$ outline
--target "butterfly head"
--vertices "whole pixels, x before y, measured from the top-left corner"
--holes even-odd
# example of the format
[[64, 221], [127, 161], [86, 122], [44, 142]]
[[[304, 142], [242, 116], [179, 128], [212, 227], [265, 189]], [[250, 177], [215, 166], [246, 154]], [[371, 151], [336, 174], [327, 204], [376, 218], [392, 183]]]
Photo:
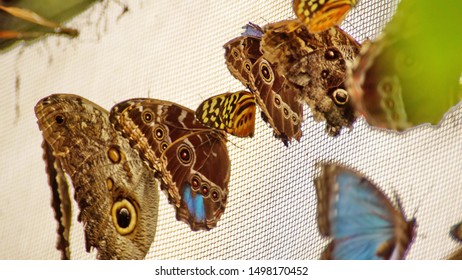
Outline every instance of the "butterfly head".
[[[109, 139], [112, 135], [102, 133], [102, 127], [107, 124], [107, 111], [95, 104], [90, 104], [84, 99], [77, 95], [65, 94], [54, 94], [40, 100], [35, 107], [35, 113], [37, 117], [39, 127], [43, 134], [44, 138], [52, 147], [55, 153], [67, 153], [69, 148], [63, 144], [71, 139], [74, 141], [90, 141], [102, 137]], [[87, 135], [84, 137], [81, 135]]]

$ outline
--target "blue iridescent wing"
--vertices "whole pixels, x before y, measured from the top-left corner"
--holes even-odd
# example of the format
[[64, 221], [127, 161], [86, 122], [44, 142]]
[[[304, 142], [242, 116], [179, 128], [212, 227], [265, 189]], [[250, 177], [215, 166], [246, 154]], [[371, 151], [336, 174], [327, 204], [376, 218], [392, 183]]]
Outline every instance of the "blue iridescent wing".
[[331, 259], [378, 259], [403, 258], [413, 235], [414, 221], [406, 222], [402, 213], [393, 207], [388, 198], [371, 182], [356, 172], [340, 166], [326, 164], [322, 166], [322, 175], [315, 180], [318, 198], [318, 222], [321, 235], [330, 236], [334, 239], [321, 257]]

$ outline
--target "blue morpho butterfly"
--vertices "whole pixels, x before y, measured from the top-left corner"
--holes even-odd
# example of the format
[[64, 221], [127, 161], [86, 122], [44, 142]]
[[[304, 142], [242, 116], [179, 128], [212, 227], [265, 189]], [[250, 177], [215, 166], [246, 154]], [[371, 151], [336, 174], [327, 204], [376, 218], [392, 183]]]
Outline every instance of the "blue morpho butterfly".
[[403, 259], [414, 236], [415, 219], [406, 221], [399, 204], [399, 209], [395, 208], [390, 201], [373, 183], [357, 172], [347, 168], [333, 164], [321, 164], [321, 175], [314, 180], [316, 188], [318, 203], [318, 224], [320, 232], [323, 236], [334, 238], [322, 254], [320, 259]]
[[161, 186], [168, 196], [170, 203], [174, 205], [177, 219], [185, 222], [194, 230], [208, 230], [216, 226], [226, 206], [230, 173], [230, 163], [226, 143], [226, 133], [202, 125], [195, 117], [194, 111], [172, 102], [146, 98], [139, 98], [124, 101], [115, 105], [110, 112], [110, 119], [116, 130], [120, 131], [124, 137], [128, 138], [132, 147], [137, 150], [142, 158], [147, 161], [153, 170], [161, 178]]

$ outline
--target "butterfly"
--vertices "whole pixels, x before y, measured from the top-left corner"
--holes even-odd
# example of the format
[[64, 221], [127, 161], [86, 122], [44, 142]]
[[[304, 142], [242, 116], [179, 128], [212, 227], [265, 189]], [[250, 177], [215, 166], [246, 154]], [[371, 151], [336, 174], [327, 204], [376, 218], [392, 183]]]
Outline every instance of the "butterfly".
[[255, 99], [252, 93], [245, 91], [239, 91], [237, 92], [230, 92], [217, 95], [203, 101], [196, 110], [196, 118], [203, 124], [213, 128], [223, 130], [230, 134], [240, 137], [252, 137], [254, 133], [256, 109]]
[[261, 46], [264, 56], [269, 62], [277, 65], [277, 72], [285, 77], [288, 82], [288, 86], [293, 90], [293, 94], [309, 105], [316, 121], [326, 121], [326, 130], [330, 136], [338, 136], [342, 127], [351, 128], [356, 118], [354, 108], [351, 103], [349, 95], [345, 85], [348, 64], [352, 62], [360, 50], [360, 44], [349, 35], [338, 27], [332, 27], [320, 33], [311, 33], [299, 20], [286, 20], [280, 22], [272, 23], [265, 26]]
[[415, 218], [407, 222], [398, 202], [399, 209], [395, 208], [387, 197], [369, 180], [359, 173], [348, 168], [333, 164], [319, 164], [322, 172], [314, 181], [318, 203], [317, 211], [319, 228], [321, 235], [334, 238], [322, 254], [321, 259], [401, 259], [405, 256], [414, 236]]
[[[98, 259], [143, 259], [147, 253], [154, 238], [156, 230], [158, 203], [158, 191], [156, 187], [156, 179], [149, 166], [142, 161], [136, 151], [130, 147], [129, 141], [117, 133], [109, 122], [109, 113], [103, 108], [80, 96], [68, 94], [54, 94], [40, 100], [35, 107], [39, 127], [44, 137], [47, 168], [52, 188], [60, 188], [56, 192], [61, 194], [66, 192], [62, 172], [68, 173], [75, 190], [75, 197], [80, 209], [78, 219], [84, 225], [86, 250], [89, 252], [92, 247], [96, 248]], [[66, 246], [65, 241], [60, 242]], [[69, 229], [64, 223], [64, 228]]]
[[[438, 11], [439, 18], [434, 15], [434, 6], [427, 3], [421, 5], [413, 1], [403, 1], [399, 6], [393, 19], [389, 22], [380, 36], [374, 40], [366, 42], [348, 74], [347, 86], [358, 114], [363, 115], [369, 124], [377, 127], [400, 131], [425, 123], [436, 125], [441, 121], [445, 113], [462, 99], [459, 80], [462, 70], [462, 61], [454, 58], [459, 56], [462, 45], [462, 40], [454, 38], [451, 34], [458, 34], [462, 33], [460, 18], [456, 13], [457, 8], [452, 5], [442, 5]], [[430, 23], [425, 21], [430, 16], [438, 19]], [[429, 38], [428, 33], [434, 35]]]
[[339, 25], [344, 19], [347, 13], [357, 4], [357, 0], [294, 0], [293, 5], [294, 11], [299, 20], [301, 20], [308, 28], [310, 32], [315, 33], [324, 31], [335, 25]]
[[277, 65], [266, 60], [263, 56], [260, 45], [263, 34], [263, 30], [255, 24], [249, 23], [246, 27], [246, 31], [240, 36], [231, 40], [224, 45], [225, 51], [226, 64], [230, 73], [253, 93], [256, 102], [260, 107], [263, 120], [268, 123], [273, 129], [274, 134], [276, 138], [281, 139], [286, 146], [293, 139], [299, 141], [302, 135], [301, 128], [301, 124], [303, 117], [303, 107], [293, 90], [288, 84], [284, 76], [277, 71]]
[[115, 105], [110, 111], [110, 119], [116, 130], [120, 131], [130, 142], [131, 146], [137, 150], [142, 158], [148, 162], [153, 171], [161, 180], [161, 187], [166, 193], [170, 202], [176, 210], [176, 218], [187, 223], [194, 230], [208, 230], [215, 227], [226, 207], [230, 174], [230, 163], [226, 143], [226, 134], [222, 131], [210, 128], [201, 124], [195, 117], [194, 111], [172, 102], [154, 99], [140, 98], [123, 101]]

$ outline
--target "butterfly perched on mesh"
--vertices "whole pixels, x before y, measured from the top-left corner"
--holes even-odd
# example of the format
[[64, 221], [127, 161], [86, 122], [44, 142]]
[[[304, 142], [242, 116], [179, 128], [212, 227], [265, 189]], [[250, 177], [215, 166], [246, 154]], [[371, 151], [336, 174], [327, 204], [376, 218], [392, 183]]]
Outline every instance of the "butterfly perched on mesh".
[[352, 62], [360, 50], [360, 44], [349, 35], [338, 27], [332, 27], [320, 33], [311, 33], [299, 20], [287, 20], [279, 22], [272, 23], [265, 26], [261, 46], [265, 58], [271, 63], [277, 65], [276, 71], [286, 78], [288, 85], [292, 90], [292, 94], [308, 104], [316, 121], [326, 121], [326, 130], [329, 135], [335, 136], [339, 134], [342, 127], [351, 128], [356, 118], [353, 107], [350, 101], [349, 94], [346, 90], [345, 81], [347, 73], [347, 64]]
[[333, 26], [338, 25], [342, 22], [348, 12], [357, 4], [357, 0], [294, 0], [293, 5], [294, 11], [296, 15], [308, 28], [310, 32], [315, 33], [324, 31]]
[[[381, 35], [372, 41], [366, 42], [348, 74], [347, 85], [357, 112], [365, 117], [366, 121], [373, 126], [399, 131], [403, 131], [414, 126], [427, 123], [434, 125], [439, 124], [445, 114], [462, 99], [462, 94], [460, 88], [460, 78], [462, 70], [462, 60], [458, 59], [462, 45], [462, 39], [450, 34], [460, 34], [462, 30], [460, 18], [457, 14], [458, 8], [445, 2], [438, 10], [439, 17], [435, 16], [434, 5], [427, 3], [420, 4], [413, 1], [403, 1], [398, 7], [395, 15], [385, 28]], [[426, 22], [429, 16], [437, 19], [433, 23]], [[462, 3], [453, 3], [462, 9]]]
[[[142, 161], [135, 150], [130, 147], [129, 141], [117, 133], [109, 122], [109, 115], [107, 111], [94, 103], [79, 96], [68, 94], [56, 94], [41, 99], [34, 108], [45, 142], [45, 155], [51, 188], [57, 188], [58, 196], [67, 193], [63, 171], [70, 176], [75, 192], [75, 197], [80, 209], [78, 220], [84, 224], [86, 251], [93, 247], [97, 249], [97, 258], [102, 259], [144, 259], [154, 239], [157, 224], [158, 196], [155, 177], [148, 165]], [[61, 235], [59, 245], [65, 257], [69, 257], [65, 244], [66, 233], [57, 232]], [[64, 230], [70, 229], [64, 218], [63, 223]], [[55, 211], [59, 208], [54, 206]]]
[[317, 209], [318, 225], [321, 235], [333, 238], [321, 256], [322, 259], [400, 259], [404, 258], [414, 237], [415, 218], [407, 222], [404, 216], [401, 207], [398, 202], [399, 209], [395, 208], [387, 197], [370, 181], [362, 175], [348, 168], [333, 164], [319, 164], [322, 173], [314, 181], [318, 203]]
[[205, 125], [217, 129], [223, 130], [230, 134], [240, 137], [252, 137], [254, 133], [256, 109], [255, 99], [252, 93], [245, 91], [240, 91], [238, 92], [230, 92], [217, 95], [203, 101], [196, 110], [196, 118]]
[[177, 219], [186, 222], [194, 230], [202, 229], [207, 230], [215, 227], [225, 209], [228, 195], [228, 186], [230, 174], [230, 163], [226, 143], [226, 134], [222, 131], [210, 128], [200, 123], [195, 117], [194, 111], [172, 102], [146, 98], [138, 98], [124, 101], [115, 105], [110, 111], [110, 119], [116, 130], [120, 131], [130, 142], [131, 146], [137, 150], [142, 158], [148, 162], [156, 175], [161, 179], [161, 188], [167, 193], [169, 201], [175, 208]]
[[255, 24], [249, 23], [246, 27], [246, 31], [240, 36], [231, 40], [224, 45], [225, 51], [226, 64], [230, 73], [253, 93], [256, 102], [260, 107], [263, 120], [267, 122], [273, 129], [274, 134], [276, 138], [281, 139], [286, 146], [293, 139], [299, 141], [302, 134], [301, 129], [301, 124], [303, 117], [303, 107], [296, 95], [287, 83], [286, 78], [277, 71], [277, 65], [266, 60], [263, 56], [260, 46], [263, 30]]

